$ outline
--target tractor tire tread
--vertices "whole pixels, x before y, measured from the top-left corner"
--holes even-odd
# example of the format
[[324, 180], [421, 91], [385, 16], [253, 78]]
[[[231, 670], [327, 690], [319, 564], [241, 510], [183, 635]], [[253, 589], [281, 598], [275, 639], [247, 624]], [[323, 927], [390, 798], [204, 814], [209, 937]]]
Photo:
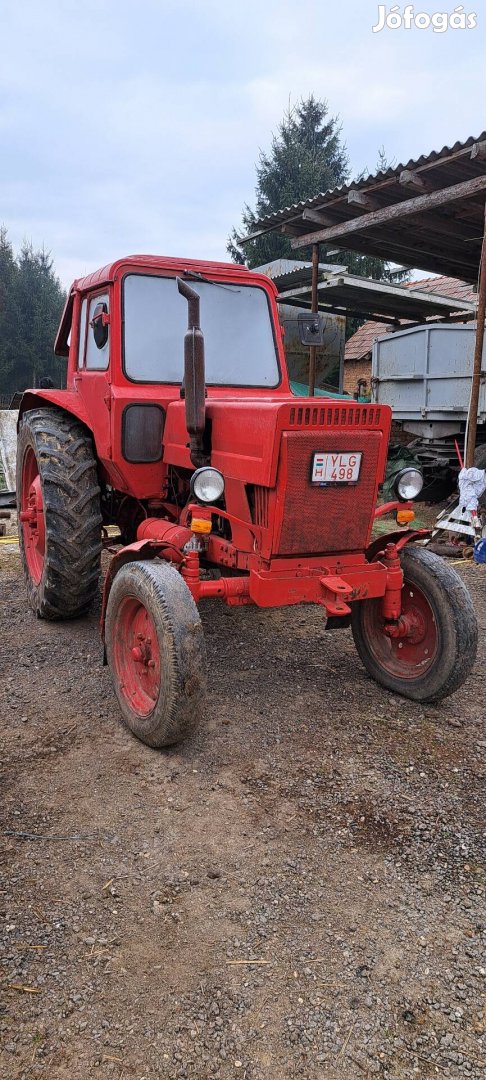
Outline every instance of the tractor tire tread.
[[382, 670], [371, 653], [364, 635], [361, 623], [361, 602], [353, 605], [351, 622], [353, 635], [358, 653], [369, 673], [379, 682], [391, 691], [425, 703], [433, 703], [448, 697], [461, 687], [469, 675], [475, 663], [478, 644], [478, 624], [470, 594], [460, 576], [437, 555], [410, 543], [402, 550], [401, 559], [406, 579], [408, 567], [411, 582], [416, 578], [417, 587], [429, 592], [437, 614], [441, 615], [442, 628], [441, 657], [422, 677], [415, 680], [401, 679]]
[[[202, 626], [197, 606], [178, 570], [166, 563], [155, 559], [128, 563], [120, 569], [114, 579], [107, 604], [105, 637], [108, 661], [123, 719], [134, 735], [147, 745], [160, 748], [178, 743], [194, 733], [198, 726], [206, 691], [206, 656]], [[147, 606], [156, 627], [160, 650], [164, 660], [159, 698], [152, 713], [146, 718], [140, 718], [133, 712], [118, 685], [113, 648], [119, 605], [125, 596], [135, 594]]]
[[[37, 458], [43, 493], [46, 535], [46, 550], [43, 577], [38, 587], [33, 583], [24, 563], [30, 605], [39, 617], [54, 620], [73, 618], [88, 610], [98, 591], [101, 554], [101, 524], [100, 493], [95, 456], [91, 437], [79, 421], [58, 409], [47, 407], [25, 412], [19, 430], [19, 447], [21, 452], [26, 441], [32, 446]], [[17, 489], [20, 493], [22, 474], [22, 451], [18, 462]], [[22, 533], [20, 529], [20, 541], [22, 547]]]

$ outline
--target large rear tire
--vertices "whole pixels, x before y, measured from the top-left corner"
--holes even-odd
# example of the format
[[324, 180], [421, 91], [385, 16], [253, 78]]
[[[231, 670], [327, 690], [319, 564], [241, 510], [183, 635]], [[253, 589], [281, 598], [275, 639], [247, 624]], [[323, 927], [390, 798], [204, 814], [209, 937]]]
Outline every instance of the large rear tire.
[[470, 596], [459, 575], [438, 556], [424, 549], [409, 544], [400, 554], [405, 583], [402, 592], [402, 613], [413, 617], [415, 630], [408, 638], [391, 638], [385, 634], [381, 599], [372, 599], [354, 603], [352, 607], [352, 631], [358, 653], [369, 674], [380, 684], [397, 694], [423, 702], [438, 701], [455, 692], [466, 680], [475, 662], [478, 637], [478, 626]]
[[20, 425], [17, 450], [17, 496], [20, 549], [30, 606], [39, 617], [53, 620], [72, 618], [86, 611], [96, 595], [100, 573], [101, 537], [100, 491], [92, 442], [84, 427], [74, 418], [54, 408], [41, 408], [24, 413]]
[[109, 596], [106, 614], [105, 639], [108, 662], [124, 722], [142, 742], [152, 747], [165, 747], [179, 742], [193, 733], [198, 725], [206, 688], [206, 661], [203, 632], [198, 609], [188, 588], [178, 571], [167, 563], [148, 560], [126, 564], [116, 574]]

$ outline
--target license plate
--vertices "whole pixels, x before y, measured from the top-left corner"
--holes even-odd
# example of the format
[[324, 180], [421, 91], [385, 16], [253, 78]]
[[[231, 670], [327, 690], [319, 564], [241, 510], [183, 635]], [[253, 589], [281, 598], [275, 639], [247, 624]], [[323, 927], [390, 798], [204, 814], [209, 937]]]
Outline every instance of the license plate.
[[359, 477], [362, 455], [361, 453], [322, 453], [318, 452], [314, 454], [312, 468], [312, 482], [318, 484], [337, 484], [356, 483]]

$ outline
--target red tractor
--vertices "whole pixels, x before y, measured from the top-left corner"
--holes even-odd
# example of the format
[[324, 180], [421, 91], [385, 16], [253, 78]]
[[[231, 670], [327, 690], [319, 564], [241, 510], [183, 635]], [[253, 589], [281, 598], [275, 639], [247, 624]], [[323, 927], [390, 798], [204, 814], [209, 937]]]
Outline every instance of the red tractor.
[[[39, 617], [64, 620], [84, 613], [97, 595], [102, 547], [114, 547], [105, 526], [117, 525], [122, 545], [112, 557], [105, 580], [101, 624], [105, 651], [124, 722], [142, 741], [157, 748], [179, 741], [195, 728], [204, 695], [207, 669], [198, 603], [206, 598], [219, 598], [229, 605], [275, 606], [312, 603], [322, 605], [329, 629], [351, 625], [357, 651], [371, 676], [393, 692], [424, 702], [436, 701], [454, 692], [466, 679], [476, 655], [477, 627], [470, 596], [455, 571], [415, 542], [422, 534], [403, 527], [370, 543], [379, 486], [384, 478], [391, 418], [390, 408], [327, 397], [295, 398], [290, 390], [274, 286], [268, 278], [234, 265], [137, 256], [119, 260], [73, 284], [56, 337], [55, 353], [68, 358], [67, 390], [28, 390], [22, 398], [19, 421], [17, 483], [21, 549], [30, 605]], [[397, 502], [387, 506], [403, 521], [413, 517], [408, 500], [420, 492], [421, 476], [407, 469], [397, 480]]]

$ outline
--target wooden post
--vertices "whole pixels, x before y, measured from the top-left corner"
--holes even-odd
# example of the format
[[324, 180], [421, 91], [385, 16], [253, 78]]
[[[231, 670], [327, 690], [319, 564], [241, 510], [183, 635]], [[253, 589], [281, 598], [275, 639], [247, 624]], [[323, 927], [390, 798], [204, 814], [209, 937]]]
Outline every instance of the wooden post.
[[474, 455], [476, 443], [478, 406], [479, 402], [485, 320], [486, 316], [486, 262], [485, 255], [486, 213], [486, 204], [485, 202], [484, 215], [483, 242], [481, 254], [478, 303], [476, 335], [471, 393], [468, 416], [467, 435], [467, 444], [465, 450], [465, 468], [471, 468], [474, 464]]
[[[312, 272], [311, 295], [311, 304], [312, 312], [317, 314], [318, 310], [318, 288], [319, 266], [319, 244], [315, 243], [312, 248]], [[309, 355], [309, 396], [314, 396], [315, 391], [316, 363], [317, 346], [311, 344]]]

